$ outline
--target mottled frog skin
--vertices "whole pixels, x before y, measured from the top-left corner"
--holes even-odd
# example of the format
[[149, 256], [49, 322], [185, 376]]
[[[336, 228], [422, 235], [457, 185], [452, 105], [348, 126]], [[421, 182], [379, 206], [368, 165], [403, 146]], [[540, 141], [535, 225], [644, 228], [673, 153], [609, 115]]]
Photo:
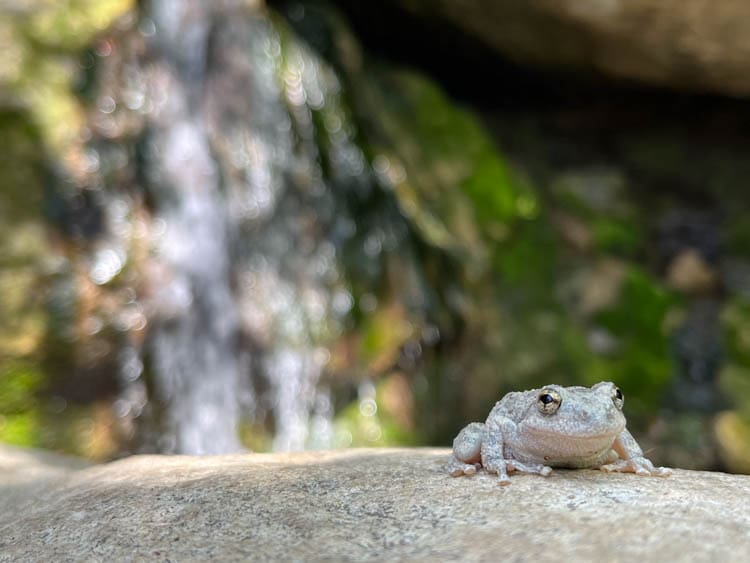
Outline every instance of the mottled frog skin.
[[491, 473], [497, 474], [500, 484], [510, 484], [508, 475], [514, 472], [549, 475], [553, 467], [566, 468], [595, 468], [608, 472], [632, 472], [638, 475], [668, 476], [672, 471], [666, 468], [656, 468], [643, 454], [642, 450], [626, 428], [626, 420], [622, 411], [624, 400], [622, 392], [611, 382], [601, 382], [589, 388], [552, 385], [539, 389], [507, 394], [494, 406], [485, 423], [472, 423], [465, 427], [454, 440], [453, 453], [447, 468], [452, 476], [472, 475], [482, 468]]

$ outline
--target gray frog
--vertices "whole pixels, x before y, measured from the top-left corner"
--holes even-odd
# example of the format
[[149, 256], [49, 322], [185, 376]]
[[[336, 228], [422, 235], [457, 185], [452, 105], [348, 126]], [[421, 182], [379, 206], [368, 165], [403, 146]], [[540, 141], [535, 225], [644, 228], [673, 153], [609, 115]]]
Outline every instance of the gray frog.
[[501, 485], [509, 484], [509, 473], [516, 472], [549, 475], [553, 467], [566, 468], [597, 468], [607, 472], [631, 472], [641, 475], [669, 476], [671, 469], [655, 468], [626, 428], [626, 419], [622, 412], [624, 395], [612, 382], [601, 382], [589, 388], [549, 385], [541, 389], [508, 393], [494, 406], [485, 423], [471, 423], [460, 432], [453, 443], [453, 454], [447, 468], [452, 476], [472, 475], [481, 467], [491, 473], [497, 473]]

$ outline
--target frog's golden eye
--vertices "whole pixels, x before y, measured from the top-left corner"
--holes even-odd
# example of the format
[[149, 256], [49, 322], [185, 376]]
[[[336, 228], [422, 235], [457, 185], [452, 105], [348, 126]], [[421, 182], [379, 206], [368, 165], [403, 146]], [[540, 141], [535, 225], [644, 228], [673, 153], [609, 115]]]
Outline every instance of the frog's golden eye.
[[538, 396], [537, 407], [542, 414], [554, 414], [559, 408], [563, 399], [557, 391], [550, 389], [543, 389]]
[[619, 388], [615, 387], [612, 394], [612, 398], [613, 402], [617, 408], [621, 410], [623, 408], [624, 400], [624, 396]]

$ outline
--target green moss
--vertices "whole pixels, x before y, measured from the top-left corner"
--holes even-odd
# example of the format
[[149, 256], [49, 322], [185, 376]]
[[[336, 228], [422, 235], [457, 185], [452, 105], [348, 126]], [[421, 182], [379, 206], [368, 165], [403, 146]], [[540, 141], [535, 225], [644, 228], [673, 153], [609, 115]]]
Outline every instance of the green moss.
[[475, 116], [456, 105], [432, 82], [413, 72], [375, 67], [355, 85], [363, 136], [369, 147], [377, 171], [379, 163], [386, 162], [388, 167], [381, 180], [396, 194], [401, 211], [429, 245], [446, 251], [463, 265], [468, 276], [473, 279], [488, 268], [492, 244], [508, 235], [519, 221], [536, 218], [540, 207], [533, 190], [511, 171]]
[[0, 191], [12, 205], [0, 207], [0, 232], [3, 236], [3, 246], [11, 244], [10, 235], [14, 227], [25, 221], [41, 219], [43, 184], [45, 174], [42, 141], [39, 136], [39, 131], [33, 126], [30, 115], [14, 110], [0, 111]]
[[597, 249], [601, 251], [624, 257], [630, 256], [634, 256], [643, 243], [642, 230], [638, 225], [628, 221], [612, 219], [602, 217], [594, 219], [591, 226], [594, 240]]
[[720, 387], [725, 396], [733, 403], [733, 405], [742, 416], [750, 421], [750, 387], [750, 366], [746, 365], [745, 366], [734, 363], [730, 363], [722, 369], [720, 376]]
[[[402, 72], [391, 72], [388, 77], [407, 102], [402, 102], [402, 111], [398, 113], [403, 135], [414, 142], [419, 153], [419, 158], [440, 183], [445, 195], [460, 200], [460, 193], [466, 194], [473, 205], [475, 219], [481, 228], [496, 222], [509, 222], [518, 217], [530, 218], [534, 216], [537, 208], [535, 196], [528, 187], [514, 177], [498, 151], [474, 115], [462, 109], [444, 95], [434, 84], [417, 74]], [[435, 193], [434, 186], [422, 186], [422, 193], [434, 201], [443, 200]], [[452, 201], [444, 199], [438, 209], [442, 211], [441, 215], [450, 215]]]
[[538, 305], [549, 305], [553, 298], [553, 286], [558, 266], [558, 243], [544, 218], [521, 226], [505, 241], [494, 246], [494, 255], [495, 269], [501, 276], [497, 281], [507, 290], [513, 288], [522, 294], [531, 295]]
[[724, 229], [725, 238], [727, 249], [730, 253], [742, 256], [750, 254], [750, 223], [737, 216], [735, 219], [728, 221]]
[[666, 316], [680, 305], [680, 298], [668, 291], [639, 269], [633, 267], [627, 274], [619, 299], [615, 306], [596, 315], [596, 323], [607, 330], [617, 340], [617, 348], [612, 357], [606, 360], [606, 373], [623, 388], [634, 392], [643, 407], [653, 409], [658, 405], [661, 393], [671, 377], [673, 368], [670, 356], [670, 344]]
[[727, 304], [722, 316], [726, 362], [721, 372], [719, 381], [721, 390], [730, 403], [734, 406], [743, 418], [750, 421], [750, 302], [740, 298], [735, 298]]
[[40, 423], [39, 418], [36, 412], [31, 411], [10, 415], [0, 415], [0, 442], [25, 447], [37, 447], [41, 446], [39, 438], [40, 434]]
[[22, 363], [17, 363], [6, 366], [0, 376], [0, 414], [6, 415], [13, 414], [20, 414], [33, 409], [38, 405], [37, 394], [43, 382], [43, 375], [31, 365]]
[[722, 324], [724, 329], [726, 354], [731, 363], [735, 363], [750, 368], [750, 303], [742, 298], [735, 298], [726, 305], [722, 315]]

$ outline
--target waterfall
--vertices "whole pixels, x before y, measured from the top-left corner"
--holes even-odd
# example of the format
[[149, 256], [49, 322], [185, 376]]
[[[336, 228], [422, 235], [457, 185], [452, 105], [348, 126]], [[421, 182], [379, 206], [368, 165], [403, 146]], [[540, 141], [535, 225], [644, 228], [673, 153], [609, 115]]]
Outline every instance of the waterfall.
[[149, 119], [149, 142], [152, 147], [151, 173], [168, 194], [161, 199], [157, 212], [167, 228], [156, 244], [156, 254], [164, 272], [155, 297], [156, 313], [150, 335], [150, 350], [157, 393], [165, 405], [165, 423], [167, 430], [161, 449], [168, 452], [203, 454], [232, 452], [241, 449], [236, 429], [239, 421], [238, 388], [242, 376], [236, 348], [239, 326], [231, 289], [230, 242], [227, 205], [221, 189], [219, 174], [213, 159], [205, 121], [206, 51], [211, 14], [206, 3], [190, 0], [171, 0], [153, 3], [153, 23], [156, 30], [152, 43], [155, 65], [151, 72], [153, 94], [161, 93]]
[[127, 366], [125, 398], [139, 395], [126, 389], [149, 377], [152, 418], [159, 422], [151, 448], [170, 453], [209, 454], [241, 450], [238, 428], [243, 420], [272, 415], [275, 429], [273, 450], [291, 450], [332, 445], [332, 401], [320, 379], [330, 355], [326, 345], [340, 334], [354, 301], [339, 266], [340, 247], [357, 232], [345, 199], [370, 189], [371, 179], [366, 159], [354, 140], [355, 130], [342, 102], [341, 87], [334, 71], [306, 46], [277, 30], [264, 12], [231, 1], [212, 4], [195, 0], [169, 0], [144, 6], [134, 40], [122, 42], [120, 58], [110, 63], [126, 85], [109, 92], [112, 103], [105, 104], [106, 119], [139, 120], [136, 144], [140, 153], [130, 186], [108, 187], [122, 205], [122, 190], [147, 194], [153, 228], [150, 256], [142, 266], [146, 288], [138, 298], [149, 320], [144, 344], [132, 349], [141, 350], [143, 370], [133, 374], [131, 357]]

